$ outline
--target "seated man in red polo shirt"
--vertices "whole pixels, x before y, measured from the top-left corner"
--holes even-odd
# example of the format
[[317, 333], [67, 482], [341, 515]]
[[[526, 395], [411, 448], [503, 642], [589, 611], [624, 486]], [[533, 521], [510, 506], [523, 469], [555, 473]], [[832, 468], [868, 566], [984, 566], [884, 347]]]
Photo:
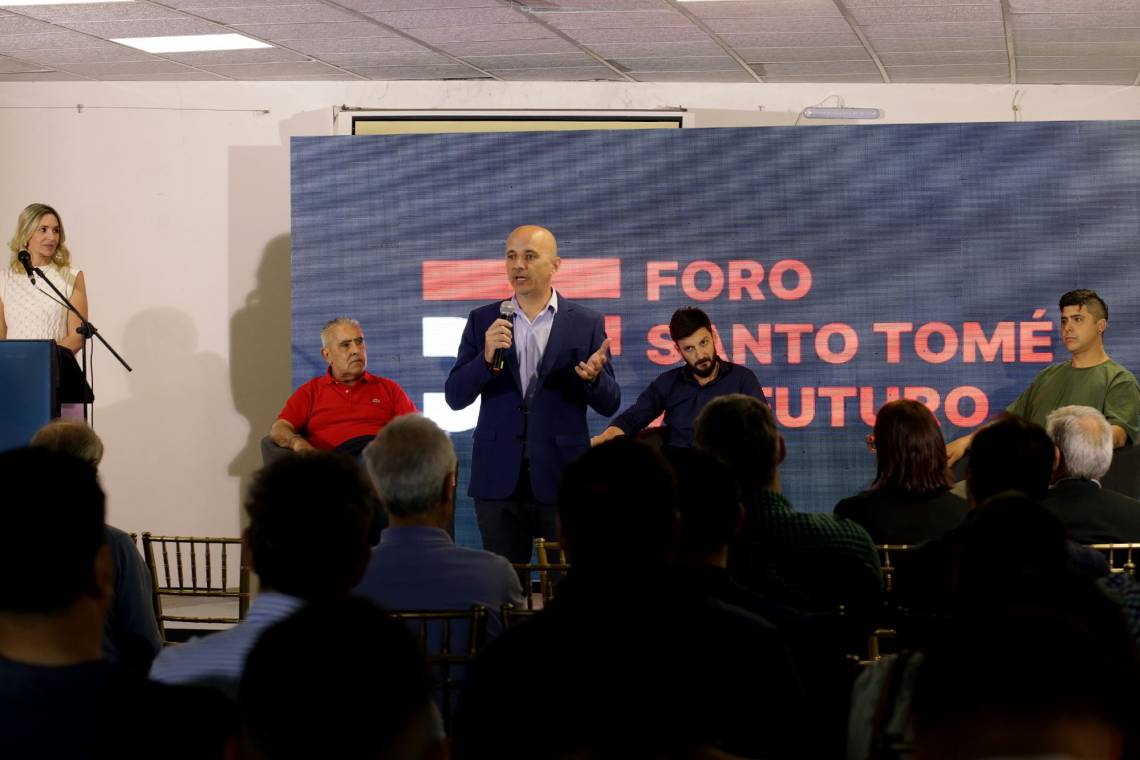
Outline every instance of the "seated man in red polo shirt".
[[344, 451], [357, 455], [393, 417], [416, 411], [414, 404], [400, 386], [391, 380], [373, 375], [365, 371], [367, 361], [365, 341], [360, 325], [354, 318], [338, 317], [325, 324], [321, 332], [322, 346], [321, 355], [330, 364], [326, 373], [303, 384], [289, 398], [270, 430], [270, 437], [277, 445], [299, 452], [315, 449]]

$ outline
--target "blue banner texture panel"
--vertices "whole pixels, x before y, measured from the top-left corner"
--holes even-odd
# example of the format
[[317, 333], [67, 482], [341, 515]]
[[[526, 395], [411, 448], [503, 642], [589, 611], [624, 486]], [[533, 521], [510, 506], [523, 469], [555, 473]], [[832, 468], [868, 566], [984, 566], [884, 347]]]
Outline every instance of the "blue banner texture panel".
[[[1134, 372], [1140, 369], [1140, 125], [1134, 121], [565, 132], [292, 138], [292, 317], [294, 386], [323, 371], [318, 334], [321, 324], [338, 314], [356, 317], [365, 328], [370, 370], [398, 381], [420, 408], [450, 432], [460, 457], [460, 495], [465, 493], [474, 410], [447, 410], [441, 394], [469, 310], [509, 295], [502, 258], [505, 237], [518, 224], [541, 224], [555, 232], [563, 262], [555, 287], [606, 315], [625, 409], [657, 374], [678, 363], [663, 326], [679, 306], [701, 306], [714, 320], [724, 357], [750, 367], [765, 386], [790, 452], [782, 470], [784, 490], [799, 510], [824, 511], [871, 482], [875, 461], [863, 444], [878, 407], [894, 396], [917, 397], [934, 410], [948, 441], [1004, 409], [1044, 366], [1068, 356], [1058, 336], [1058, 297], [1074, 287], [1094, 288], [1109, 305], [1108, 352]], [[457, 540], [479, 545], [471, 504], [462, 497], [457, 516]], [[607, 421], [590, 413], [591, 432], [601, 432]]]

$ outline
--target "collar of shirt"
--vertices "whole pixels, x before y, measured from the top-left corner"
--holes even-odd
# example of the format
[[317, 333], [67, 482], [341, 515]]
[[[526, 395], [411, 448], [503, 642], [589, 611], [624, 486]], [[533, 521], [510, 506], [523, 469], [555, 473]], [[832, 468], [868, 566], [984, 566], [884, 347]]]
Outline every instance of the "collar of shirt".
[[389, 526], [382, 531], [380, 537], [380, 545], [439, 543], [453, 543], [449, 534], [441, 528], [426, 526]]
[[255, 622], [265, 620], [277, 620], [288, 616], [303, 606], [306, 601], [300, 598], [274, 591], [267, 590], [260, 593], [254, 598], [250, 604], [246, 617], [246, 622]]
[[556, 289], [552, 289], [551, 297], [547, 304], [536, 316], [534, 320], [527, 318], [525, 313], [522, 308], [517, 299], [517, 295], [513, 296], [511, 301], [515, 308], [515, 314], [516, 318], [521, 317], [528, 325], [532, 325], [541, 318], [545, 314], [555, 315], [558, 310], [558, 297]]
[[[326, 369], [323, 379], [324, 385], [332, 385], [336, 384], [345, 385], [332, 376], [331, 367]], [[364, 371], [356, 384], [366, 384], [373, 381], [374, 376], [370, 375], [367, 371]]]
[[1066, 481], [1077, 482], [1087, 482], [1095, 484], [1099, 488], [1103, 487], [1098, 479], [1092, 478], [1064, 477], [1065, 478], [1060, 478], [1052, 485], [1057, 486]]

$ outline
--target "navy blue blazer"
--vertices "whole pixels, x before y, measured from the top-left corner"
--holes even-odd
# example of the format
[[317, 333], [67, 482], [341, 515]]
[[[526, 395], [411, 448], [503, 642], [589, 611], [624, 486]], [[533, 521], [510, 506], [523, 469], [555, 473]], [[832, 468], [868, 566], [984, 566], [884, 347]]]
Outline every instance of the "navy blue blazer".
[[606, 338], [602, 314], [558, 296], [558, 308], [536, 378], [537, 385], [525, 421], [518, 360], [515, 350], [508, 351], [508, 369], [494, 376], [484, 360], [485, 332], [499, 316], [500, 301], [472, 310], [465, 327], [455, 363], [445, 383], [445, 399], [453, 410], [463, 409], [481, 397], [478, 420], [474, 434], [469, 495], [476, 499], [497, 500], [509, 498], [517, 485], [524, 452], [524, 431], [533, 492], [538, 502], [555, 504], [559, 480], [567, 463], [588, 450], [590, 437], [586, 420], [587, 405], [605, 417], [613, 416], [620, 404], [620, 391], [610, 362], [606, 363], [593, 383], [584, 382], [576, 373], [574, 367], [595, 352]]

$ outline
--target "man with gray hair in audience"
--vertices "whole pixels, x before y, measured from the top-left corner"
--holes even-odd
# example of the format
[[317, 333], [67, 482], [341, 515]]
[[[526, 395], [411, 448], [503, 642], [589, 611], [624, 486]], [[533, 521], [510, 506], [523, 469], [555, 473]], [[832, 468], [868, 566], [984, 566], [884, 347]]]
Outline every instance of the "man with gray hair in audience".
[[1140, 541], [1140, 501], [1103, 487], [1099, 481], [1112, 465], [1113, 441], [1110, 423], [1101, 412], [1091, 407], [1071, 405], [1056, 409], [1048, 415], [1046, 429], [1058, 452], [1052, 486], [1043, 504], [1062, 521], [1074, 541], [1085, 544], [1104, 543], [1123, 543]]
[[500, 609], [504, 603], [525, 604], [518, 576], [506, 558], [486, 551], [456, 546], [447, 530], [454, 516], [457, 467], [456, 455], [448, 436], [432, 421], [417, 413], [399, 417], [384, 427], [363, 452], [364, 462], [390, 519], [374, 550], [364, 575], [354, 593], [392, 610], [460, 610], [483, 604], [488, 610], [488, 638], [501, 632]]

